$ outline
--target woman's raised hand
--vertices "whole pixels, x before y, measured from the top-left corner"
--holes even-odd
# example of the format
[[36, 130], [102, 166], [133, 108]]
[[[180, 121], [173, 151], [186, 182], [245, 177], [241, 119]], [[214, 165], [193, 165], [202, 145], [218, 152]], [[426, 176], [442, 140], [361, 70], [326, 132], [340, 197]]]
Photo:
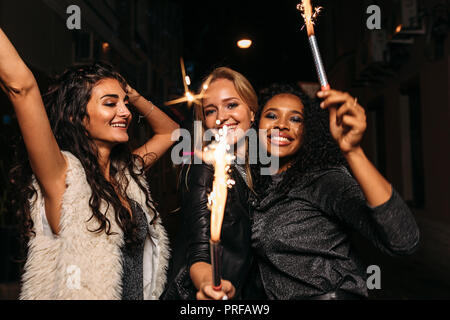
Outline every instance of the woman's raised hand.
[[321, 105], [321, 108], [330, 110], [330, 130], [333, 137], [337, 142], [347, 161], [354, 176], [361, 188], [369, 205], [373, 207], [379, 206], [390, 199], [392, 192], [392, 188], [390, 184], [378, 171], [365, 155], [360, 145], [361, 140], [366, 129], [366, 118], [364, 109], [357, 103], [357, 99], [347, 93], [334, 90], [331, 90], [317, 93], [318, 97], [324, 99]]
[[127, 85], [126, 91], [129, 98], [129, 101], [133, 106], [136, 102], [141, 96], [137, 91], [128, 84]]
[[346, 154], [352, 151], [359, 149], [361, 140], [366, 129], [366, 117], [364, 108], [358, 104], [357, 99], [353, 97], [348, 93], [335, 90], [329, 90], [327, 91], [319, 91], [317, 94], [318, 97], [324, 99], [320, 106], [323, 109], [328, 109], [330, 113], [330, 130], [331, 134], [338, 144], [342, 152]]

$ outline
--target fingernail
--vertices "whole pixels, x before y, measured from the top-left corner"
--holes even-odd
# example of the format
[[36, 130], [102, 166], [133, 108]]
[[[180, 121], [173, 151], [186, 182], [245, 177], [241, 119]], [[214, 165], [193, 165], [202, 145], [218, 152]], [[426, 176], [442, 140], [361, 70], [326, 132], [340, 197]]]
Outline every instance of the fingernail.
[[322, 102], [320, 105], [321, 109], [322, 108], [324, 107], [324, 103]]
[[226, 295], [222, 297], [222, 300], [226, 301], [224, 300], [229, 300], [228, 296]]

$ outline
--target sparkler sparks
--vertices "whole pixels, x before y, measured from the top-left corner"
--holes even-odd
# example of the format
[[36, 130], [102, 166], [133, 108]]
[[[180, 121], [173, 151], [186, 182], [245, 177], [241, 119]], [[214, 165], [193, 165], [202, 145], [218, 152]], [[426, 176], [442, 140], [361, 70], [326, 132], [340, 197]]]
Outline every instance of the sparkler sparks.
[[[221, 291], [221, 277], [222, 267], [220, 237], [225, 209], [228, 190], [227, 189], [232, 187], [236, 182], [230, 178], [228, 174], [232, 161], [236, 158], [230, 152], [230, 146], [227, 142], [227, 126], [224, 126], [215, 136], [215, 141], [203, 150], [201, 157], [206, 162], [214, 165], [214, 178], [212, 191], [208, 197], [208, 207], [211, 211], [211, 223], [210, 228], [211, 232], [210, 245], [213, 285], [214, 290]], [[215, 123], [220, 126], [220, 119]]]
[[166, 101], [165, 106], [175, 105], [187, 102], [190, 108], [192, 104], [196, 104], [201, 105], [201, 100], [203, 99], [205, 91], [206, 91], [209, 85], [209, 82], [205, 82], [200, 93], [196, 95], [189, 90], [189, 86], [191, 83], [190, 77], [186, 73], [185, 65], [184, 60], [181, 56], [180, 63], [182, 75], [184, 90], [185, 94], [181, 97], [167, 102]]
[[302, 17], [304, 18], [305, 24], [302, 28], [302, 31], [305, 26], [306, 26], [308, 31], [308, 36], [314, 34], [314, 28], [313, 28], [316, 19], [320, 13], [322, 11], [323, 7], [317, 7], [313, 9], [312, 5], [310, 0], [303, 0], [302, 3], [297, 4], [297, 9], [302, 12], [301, 13]]
[[228, 172], [229, 172], [231, 163], [235, 157], [229, 153], [230, 147], [226, 140], [227, 128], [225, 125], [224, 128], [219, 130], [218, 134], [216, 134], [216, 141], [211, 143], [204, 151], [202, 157], [205, 161], [214, 165], [214, 179], [212, 191], [208, 197], [208, 204], [211, 211], [211, 240], [217, 243], [220, 239], [221, 230], [226, 202], [227, 194], [227, 189], [231, 187], [235, 182], [229, 178]]
[[314, 30], [314, 20], [315, 20], [323, 7], [313, 8], [310, 0], [304, 0], [299, 4], [297, 5], [297, 9], [301, 11], [304, 19], [307, 30], [309, 40], [315, 65], [321, 87], [323, 91], [331, 89], [328, 81], [321, 57]]

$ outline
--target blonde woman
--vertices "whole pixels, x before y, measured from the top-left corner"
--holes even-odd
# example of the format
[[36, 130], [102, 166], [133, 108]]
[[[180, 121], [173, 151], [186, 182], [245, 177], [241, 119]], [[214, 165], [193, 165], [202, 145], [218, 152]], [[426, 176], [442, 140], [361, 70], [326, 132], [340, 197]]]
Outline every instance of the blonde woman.
[[[251, 233], [251, 222], [248, 210], [248, 197], [252, 186], [248, 160], [231, 166], [231, 177], [237, 182], [229, 191], [227, 200], [221, 237], [223, 251], [222, 290], [216, 292], [212, 287], [212, 271], [210, 263], [209, 243], [210, 235], [210, 212], [207, 206], [208, 195], [211, 191], [214, 171], [210, 165], [204, 164], [184, 166], [181, 178], [183, 226], [184, 235], [180, 239], [180, 244], [174, 252], [174, 264], [171, 280], [163, 297], [165, 299], [196, 299], [251, 298], [250, 293], [256, 298], [259, 291], [253, 285], [250, 275], [255, 275], [253, 256], [250, 249]], [[258, 107], [256, 93], [247, 79], [239, 73], [223, 66], [214, 70], [205, 80], [208, 85], [201, 103], [195, 110], [195, 119], [202, 122], [202, 130], [217, 129], [227, 126], [231, 145], [237, 149], [238, 143], [253, 124]]]

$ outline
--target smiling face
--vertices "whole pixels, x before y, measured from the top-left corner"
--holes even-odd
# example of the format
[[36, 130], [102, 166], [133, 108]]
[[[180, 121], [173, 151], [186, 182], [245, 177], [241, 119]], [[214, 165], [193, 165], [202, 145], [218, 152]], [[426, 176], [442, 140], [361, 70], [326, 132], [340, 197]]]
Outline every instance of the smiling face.
[[262, 136], [263, 141], [266, 146], [269, 153], [280, 158], [280, 162], [288, 163], [300, 148], [302, 143], [303, 131], [304, 107], [300, 98], [292, 94], [278, 94], [271, 98], [266, 104], [263, 109], [260, 120], [259, 129], [267, 130], [267, 134]]
[[219, 129], [225, 126], [228, 126], [228, 135], [230, 139], [229, 144], [235, 144], [244, 135], [251, 126], [251, 124], [254, 120], [254, 114], [239, 95], [232, 81], [225, 79], [217, 79], [211, 83], [205, 93], [203, 104], [204, 124], [207, 129]]
[[85, 124], [86, 129], [90, 134], [94, 141], [99, 146], [105, 146], [111, 148], [118, 144], [128, 142], [129, 138], [127, 131], [132, 119], [132, 115], [128, 108], [128, 96], [118, 81], [114, 79], [105, 79], [98, 82], [92, 90], [91, 97], [87, 106], [87, 112], [89, 115], [89, 119]]

